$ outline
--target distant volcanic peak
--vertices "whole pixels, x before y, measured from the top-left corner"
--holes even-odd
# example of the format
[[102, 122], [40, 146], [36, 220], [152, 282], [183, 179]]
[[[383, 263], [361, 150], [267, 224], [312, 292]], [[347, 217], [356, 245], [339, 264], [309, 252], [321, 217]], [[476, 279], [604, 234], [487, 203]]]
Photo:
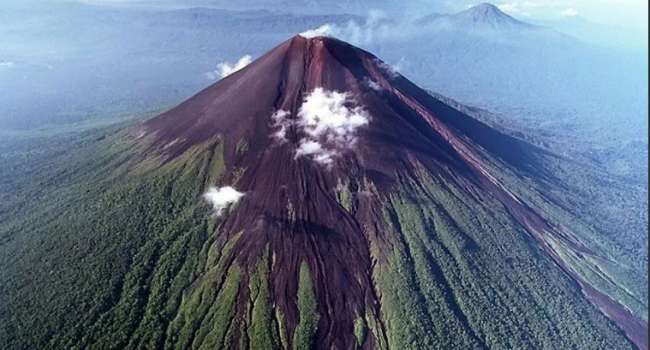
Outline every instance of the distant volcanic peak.
[[458, 13], [452, 16], [455, 19], [469, 24], [489, 26], [495, 28], [505, 29], [509, 27], [511, 29], [515, 28], [532, 27], [532, 25], [518, 20], [500, 10], [497, 6], [489, 3], [481, 3], [466, 10]]
[[483, 2], [471, 7], [467, 10], [465, 11], [472, 11], [476, 13], [490, 14], [505, 15], [496, 5], [487, 2]]
[[480, 3], [456, 14], [457, 16], [461, 15], [466, 16], [472, 16], [478, 20], [482, 20], [492, 18], [513, 18], [508, 15], [502, 11], [496, 6], [490, 3]]

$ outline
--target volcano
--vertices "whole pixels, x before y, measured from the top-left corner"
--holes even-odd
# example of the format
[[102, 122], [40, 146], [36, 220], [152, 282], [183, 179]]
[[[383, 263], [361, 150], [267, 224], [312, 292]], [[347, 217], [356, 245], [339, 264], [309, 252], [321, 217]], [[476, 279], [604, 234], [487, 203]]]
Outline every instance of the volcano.
[[[630, 273], [636, 266], [615, 253], [620, 244], [577, 215], [570, 187], [560, 174], [567, 160], [492, 127], [438, 100], [370, 53], [333, 38], [296, 36], [172, 109], [152, 119], [95, 141], [103, 157], [95, 157], [93, 173], [76, 181], [94, 182], [92, 189], [77, 186], [81, 196], [94, 204], [74, 212], [85, 224], [50, 219], [57, 231], [73, 232], [61, 245], [70, 249], [56, 267], [84, 261], [93, 273], [55, 272], [24, 285], [31, 290], [54, 288], [61, 303], [69, 297], [78, 312], [51, 311], [52, 326], [28, 344], [54, 347], [287, 349], [564, 348], [647, 348], [647, 289]], [[29, 338], [24, 326], [13, 329], [14, 339]], [[53, 309], [50, 303], [34, 302], [34, 308]], [[29, 320], [28, 311], [17, 312], [17, 319]]]
[[[475, 217], [482, 211], [497, 210], [523, 232], [522, 242], [535, 242], [564, 274], [582, 286], [585, 294], [604, 309], [616, 303], [590, 287], [562, 258], [554, 244], [582, 256], [596, 254], [568, 231], [526, 203], [523, 195], [510, 190], [503, 170], [514, 176], [545, 178], [543, 162], [547, 155], [541, 150], [500, 133], [432, 98], [371, 54], [334, 39], [321, 37], [309, 39], [298, 36], [280, 45], [243, 70], [217, 84], [143, 126], [143, 135], [152, 135], [152, 148], [172, 159], [200, 145], [221, 144], [225, 169], [217, 182], [220, 186], [234, 186], [246, 194], [220, 225], [219, 236], [233, 244], [232, 253], [222, 259], [252, 272], [259, 263], [267, 265], [274, 309], [281, 310], [288, 334], [295, 334], [289, 345], [308, 339], [322, 348], [351, 348], [355, 343], [370, 347], [386, 344], [405, 344], [457, 346], [485, 345], [485, 340], [472, 328], [471, 317], [463, 316], [461, 304], [480, 296], [457, 296], [449, 285], [454, 277], [446, 274], [438, 259], [467, 259], [484, 245], [469, 233], [489, 224]], [[311, 279], [309, 294], [317, 306], [304, 313], [300, 306], [301, 287], [295, 278], [303, 273]], [[644, 329], [633, 324], [634, 317], [625, 314], [619, 322], [634, 337]], [[239, 295], [239, 313], [245, 313], [250, 296]], [[463, 341], [439, 343], [435, 340], [449, 338], [448, 331], [459, 336]], [[489, 230], [496, 238], [508, 225], [500, 223]], [[371, 327], [364, 337], [354, 337], [355, 327]], [[405, 319], [411, 311], [418, 315], [410, 325]], [[410, 267], [412, 276], [396, 276]], [[445, 327], [440, 327], [438, 319], [444, 314]], [[392, 295], [382, 288], [397, 288]]]
[[518, 20], [500, 10], [497, 6], [489, 3], [481, 3], [465, 10], [454, 14], [443, 14], [435, 13], [424, 17], [418, 20], [418, 24], [427, 26], [433, 26], [443, 29], [467, 32], [510, 33], [530, 31], [542, 30], [543, 28]]
[[485, 27], [489, 27], [496, 30], [519, 30], [534, 29], [535, 26], [518, 20], [501, 11], [497, 6], [489, 3], [481, 3], [466, 10], [453, 15], [453, 17], [459, 25]]

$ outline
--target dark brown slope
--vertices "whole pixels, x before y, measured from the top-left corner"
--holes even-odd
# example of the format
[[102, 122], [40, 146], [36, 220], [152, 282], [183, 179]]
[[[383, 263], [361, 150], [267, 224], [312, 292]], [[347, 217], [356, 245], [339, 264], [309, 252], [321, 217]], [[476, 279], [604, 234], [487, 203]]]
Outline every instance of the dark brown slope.
[[[363, 314], [377, 321], [378, 333], [364, 341], [363, 348], [374, 348], [388, 341], [388, 329], [382, 318], [381, 291], [377, 290], [373, 272], [381, 258], [373, 251], [379, 243], [392, 241], [391, 232], [385, 225], [385, 204], [393, 193], [407, 183], [421, 180], [423, 172], [476, 199], [477, 203], [499, 202], [508, 213], [586, 293], [641, 348], [646, 348], [647, 325], [614, 301], [598, 296], [583, 278], [574, 272], [547, 241], [550, 237], [582, 255], [596, 254], [562, 228], [550, 223], [544, 214], [528, 205], [491, 171], [498, 164], [517, 176], [552, 181], [552, 176], [542, 172], [541, 159], [549, 155], [530, 145], [501, 133], [445, 105], [397, 74], [371, 54], [337, 40], [321, 37], [309, 39], [298, 36], [285, 42], [240, 71], [231, 75], [168, 112], [145, 123], [141, 131], [152, 140], [150, 154], [162, 154], [168, 161], [186, 153], [192, 148], [218, 139], [223, 146], [226, 171], [215, 185], [230, 185], [247, 194], [234, 210], [224, 217], [218, 230], [220, 235], [236, 242], [227, 263], [241, 265], [248, 278], [267, 248], [272, 252], [271, 280], [273, 304], [284, 313], [289, 334], [293, 333], [300, 320], [296, 303], [297, 280], [301, 262], [306, 262], [311, 272], [318, 301], [318, 331], [314, 345], [319, 348], [353, 348], [355, 320]], [[330, 166], [324, 166], [307, 157], [296, 157], [296, 149], [306, 133], [294, 123], [288, 127], [287, 142], [278, 142], [272, 135], [277, 129], [271, 116], [278, 110], [286, 110], [295, 121], [306, 96], [316, 88], [346, 92], [371, 115], [370, 123], [359, 129], [354, 147], [337, 149], [339, 154]], [[346, 182], [353, 198], [347, 207], [337, 199], [336, 189]], [[245, 313], [249, 297], [244, 289], [238, 299], [238, 313]], [[482, 344], [479, 334], [468, 334], [468, 338]], [[238, 151], [243, 140], [246, 144], [246, 152]], [[458, 328], [471, 333], [467, 324]]]
[[[227, 137], [236, 140], [246, 137], [261, 149], [273, 142], [270, 116], [278, 109], [290, 110], [295, 116], [305, 95], [317, 87], [351, 93], [374, 117], [361, 140], [365, 141], [357, 153], [368, 157], [385, 152], [364, 152], [376, 146], [385, 147], [391, 153], [408, 150], [434, 157], [452, 157], [455, 152], [441, 131], [451, 128], [455, 129], [447, 136], [457, 138], [466, 138], [512, 164], [530, 170], [534, 169], [534, 160], [527, 158], [533, 153], [520, 150], [531, 146], [500, 133], [436, 100], [403, 77], [390, 72], [391, 68], [369, 53], [338, 40], [323, 37], [310, 40], [297, 36], [272, 50], [247, 67], [206, 89], [179, 106], [145, 124], [147, 129], [156, 133], [158, 146], [173, 144], [165, 149], [165, 154], [178, 155], [193, 145], [204, 142], [215, 135], [227, 133]], [[388, 159], [384, 156], [369, 163], [387, 162], [392, 170], [393, 159], [403, 159], [403, 152]], [[367, 78], [377, 82], [384, 90], [376, 91], [366, 85]]]

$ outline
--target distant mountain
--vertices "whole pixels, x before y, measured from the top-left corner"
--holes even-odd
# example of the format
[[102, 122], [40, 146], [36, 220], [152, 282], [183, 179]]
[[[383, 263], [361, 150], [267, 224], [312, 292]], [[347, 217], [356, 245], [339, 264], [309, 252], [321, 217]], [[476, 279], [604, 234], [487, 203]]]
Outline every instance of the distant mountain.
[[572, 44], [575, 40], [550, 28], [532, 24], [519, 20], [503, 12], [495, 5], [488, 3], [482, 3], [457, 13], [447, 14], [434, 13], [416, 20], [416, 24], [424, 27], [430, 32], [447, 32], [472, 35], [494, 40], [508, 40], [526, 45], [546, 45], [552, 41], [556, 45]]
[[450, 26], [454, 26], [458, 29], [471, 30], [517, 31], [535, 29], [536, 26], [518, 20], [503, 12], [495, 5], [488, 3], [482, 3], [458, 13], [447, 15], [434, 15], [421, 19], [419, 22], [423, 24], [435, 24], [443, 21]]
[[[10, 188], [0, 204], [0, 318], [0, 347], [8, 349], [380, 349], [603, 349], [647, 349], [647, 275], [640, 274], [644, 251], [631, 231], [611, 236], [590, 223], [590, 216], [579, 212], [595, 181], [605, 181], [601, 174], [496, 130], [427, 93], [370, 53], [333, 38], [295, 36], [166, 112], [138, 125], [96, 134], [69, 148], [65, 159], [45, 160], [33, 180], [35, 185], [7, 186], [4, 174], [14, 168], [0, 168], [0, 189]], [[585, 194], [572, 185], [573, 176], [580, 178]], [[612, 192], [626, 187], [610, 182]], [[633, 221], [637, 211], [625, 210]]]
[[[412, 0], [407, 2], [392, 0], [337, 0], [324, 0], [320, 1], [312, 0], [261, 0], [239, 1], [217, 0], [134, 0], [126, 3], [130, 6], [137, 6], [155, 8], [175, 8], [204, 7], [235, 10], [265, 10], [281, 12], [291, 12], [295, 14], [351, 14], [366, 15], [369, 10], [381, 10], [396, 14], [405, 14], [418, 9], [426, 8], [430, 10], [443, 7], [430, 0]], [[99, 0], [94, 3], [107, 3]]]

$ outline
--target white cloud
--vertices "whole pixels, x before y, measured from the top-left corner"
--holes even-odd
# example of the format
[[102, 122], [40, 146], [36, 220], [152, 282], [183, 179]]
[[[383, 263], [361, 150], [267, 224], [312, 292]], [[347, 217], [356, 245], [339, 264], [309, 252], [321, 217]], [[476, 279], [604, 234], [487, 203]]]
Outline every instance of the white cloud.
[[287, 130], [292, 124], [292, 120], [288, 119], [290, 112], [285, 110], [277, 110], [271, 117], [273, 122], [272, 127], [277, 128], [277, 130], [273, 133], [273, 137], [279, 141], [283, 142], [286, 141], [286, 134]]
[[272, 127], [276, 129], [271, 136], [282, 143], [287, 141], [286, 134], [289, 127], [295, 126], [304, 135], [298, 142], [294, 158], [308, 157], [320, 164], [330, 166], [343, 149], [349, 149], [357, 143], [357, 129], [368, 124], [370, 120], [370, 114], [354, 100], [350, 94], [345, 92], [329, 91], [322, 88], [316, 88], [306, 96], [298, 112], [297, 118], [289, 119], [290, 112], [285, 110], [277, 110], [271, 117]]
[[[512, 15], [538, 18], [557, 14], [560, 10], [569, 6], [579, 6], [581, 1], [573, 0], [510, 0], [509, 2], [499, 3], [497, 6], [503, 11]], [[592, 0], [582, 0], [586, 3], [593, 2]]]
[[217, 215], [220, 215], [226, 207], [240, 200], [244, 195], [244, 194], [229, 186], [225, 186], [220, 188], [210, 187], [206, 193], [204, 194], [204, 198], [213, 206], [215, 211]]
[[302, 156], [311, 156], [313, 160], [319, 163], [327, 166], [331, 165], [335, 157], [338, 156], [338, 152], [333, 149], [328, 149], [324, 148], [322, 144], [316, 141], [307, 139], [302, 139], [300, 142], [299, 147], [297, 148], [295, 157], [298, 158]]
[[315, 155], [313, 159], [318, 163], [329, 167], [333, 163], [334, 157], [338, 156], [338, 153], [337, 153], [333, 151], [325, 151], [319, 153]]
[[389, 64], [384, 62], [379, 59], [375, 59], [376, 64], [391, 78], [396, 78], [399, 76], [399, 72], [402, 68], [402, 64], [403, 66], [406, 60], [402, 57], [397, 64]]
[[224, 78], [233, 73], [242, 69], [252, 62], [252, 56], [248, 55], [245, 55], [239, 59], [236, 63], [232, 64], [228, 62], [222, 62], [217, 65], [217, 70], [206, 73], [206, 76], [211, 80], [215, 80], [219, 78]]
[[572, 8], [568, 8], [566, 9], [561, 11], [560, 14], [561, 16], [568, 17], [574, 17], [578, 15], [578, 11]]
[[245, 67], [252, 62], [252, 57], [249, 55], [245, 55], [238, 60], [233, 66], [226, 62], [221, 63], [217, 66], [217, 70], [218, 70], [222, 78], [223, 78]]
[[368, 113], [360, 106], [355, 106], [356, 103], [348, 93], [335, 91], [328, 91], [321, 88], [316, 88], [306, 97], [302, 104], [298, 113], [299, 118], [299, 123], [307, 134], [313, 138], [326, 137], [327, 141], [332, 141], [339, 144], [348, 144], [353, 143], [356, 139], [356, 129], [368, 123], [369, 119]]
[[518, 4], [514, 3], [501, 3], [503, 4], [498, 4], [497, 6], [501, 11], [514, 15], [521, 15], [528, 12], [523, 11]]
[[13, 68], [15, 65], [15, 63], [11, 61], [0, 61], [0, 68]]
[[364, 80], [364, 84], [373, 90], [378, 91], [382, 91], [383, 89], [383, 88], [380, 84], [373, 80], [367, 77]]
[[296, 157], [308, 156], [320, 164], [330, 165], [341, 149], [348, 149], [356, 145], [358, 128], [368, 124], [370, 120], [370, 114], [361, 106], [357, 105], [356, 101], [347, 92], [329, 91], [319, 87], [306, 96], [299, 110], [297, 124], [307, 136], [300, 140], [299, 146], [296, 152]]
[[301, 140], [300, 144], [296, 152], [296, 157], [298, 157], [304, 155], [310, 155], [317, 154], [323, 151], [323, 149], [322, 145], [318, 142], [312, 140], [308, 140], [302, 139], [304, 140]]

